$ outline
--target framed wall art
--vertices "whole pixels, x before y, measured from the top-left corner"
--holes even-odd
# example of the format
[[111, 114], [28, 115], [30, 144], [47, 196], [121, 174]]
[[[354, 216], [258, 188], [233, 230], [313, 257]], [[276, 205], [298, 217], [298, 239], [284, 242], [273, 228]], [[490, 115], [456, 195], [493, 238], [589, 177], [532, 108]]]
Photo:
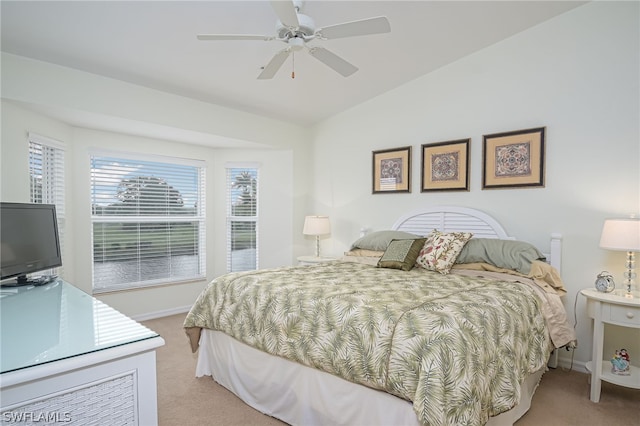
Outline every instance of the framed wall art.
[[422, 155], [421, 192], [438, 191], [469, 191], [469, 159], [470, 139], [462, 139], [451, 141], [427, 144], [422, 144]]
[[545, 127], [535, 128], [488, 135], [483, 135], [483, 161], [484, 165], [482, 189], [525, 187], [544, 187], [545, 161]]
[[377, 151], [373, 151], [373, 186], [372, 193], [392, 193], [411, 192], [411, 146], [406, 147]]

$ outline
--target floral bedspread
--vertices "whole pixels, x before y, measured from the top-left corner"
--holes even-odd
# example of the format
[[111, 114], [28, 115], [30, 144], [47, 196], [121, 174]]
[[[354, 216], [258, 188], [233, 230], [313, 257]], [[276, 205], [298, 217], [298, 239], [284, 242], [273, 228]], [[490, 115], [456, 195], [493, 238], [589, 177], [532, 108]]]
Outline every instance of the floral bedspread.
[[249, 345], [274, 355], [283, 357], [369, 387], [382, 390], [412, 402], [419, 421], [425, 425], [461, 424], [478, 425], [486, 423], [489, 417], [508, 410], [519, 403], [520, 384], [528, 375], [544, 366], [552, 345], [539, 307], [542, 302], [533, 289], [520, 283], [452, 274], [446, 275], [419, 269], [408, 271], [379, 268], [357, 263], [331, 262], [311, 266], [293, 267], [228, 274], [213, 280], [199, 297], [185, 320], [184, 326], [220, 330]]

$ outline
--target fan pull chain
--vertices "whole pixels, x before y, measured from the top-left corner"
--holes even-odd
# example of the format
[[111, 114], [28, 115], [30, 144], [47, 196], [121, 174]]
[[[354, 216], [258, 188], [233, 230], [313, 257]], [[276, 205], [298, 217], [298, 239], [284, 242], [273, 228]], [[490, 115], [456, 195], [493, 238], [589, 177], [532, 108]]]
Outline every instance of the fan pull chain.
[[292, 52], [292, 67], [291, 78], [294, 79], [295, 77], [295, 52]]

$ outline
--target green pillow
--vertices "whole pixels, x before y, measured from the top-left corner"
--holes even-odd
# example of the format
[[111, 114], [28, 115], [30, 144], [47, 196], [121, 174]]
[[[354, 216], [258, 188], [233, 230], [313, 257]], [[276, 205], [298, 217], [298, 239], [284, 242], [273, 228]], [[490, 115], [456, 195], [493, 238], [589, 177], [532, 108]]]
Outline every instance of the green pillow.
[[535, 247], [527, 242], [512, 240], [507, 240], [484, 238], [473, 238], [466, 243], [455, 262], [457, 264], [482, 262], [491, 264], [497, 267], [514, 270], [523, 274], [529, 274], [532, 261], [537, 260], [545, 260], [544, 255]]
[[390, 242], [394, 239], [412, 239], [419, 238], [420, 236], [402, 231], [387, 230], [383, 231], [377, 231], [369, 233], [355, 241], [351, 246], [351, 250], [359, 248], [360, 249], [379, 251], [385, 251]]
[[421, 238], [419, 239], [408, 239], [392, 240], [389, 244], [383, 255], [378, 262], [377, 267], [399, 269], [406, 271], [411, 270], [414, 266], [417, 258], [426, 240], [427, 239]]

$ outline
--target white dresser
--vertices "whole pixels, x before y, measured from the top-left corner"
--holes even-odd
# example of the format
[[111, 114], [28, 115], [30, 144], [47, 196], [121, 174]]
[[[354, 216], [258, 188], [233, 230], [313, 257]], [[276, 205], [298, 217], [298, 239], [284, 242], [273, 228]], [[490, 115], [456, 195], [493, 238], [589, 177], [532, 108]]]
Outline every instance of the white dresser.
[[156, 349], [165, 343], [159, 335], [68, 283], [60, 280], [40, 287], [0, 288], [1, 341], [0, 408], [0, 423], [35, 424], [67, 423], [72, 424], [120, 424], [157, 425]]

